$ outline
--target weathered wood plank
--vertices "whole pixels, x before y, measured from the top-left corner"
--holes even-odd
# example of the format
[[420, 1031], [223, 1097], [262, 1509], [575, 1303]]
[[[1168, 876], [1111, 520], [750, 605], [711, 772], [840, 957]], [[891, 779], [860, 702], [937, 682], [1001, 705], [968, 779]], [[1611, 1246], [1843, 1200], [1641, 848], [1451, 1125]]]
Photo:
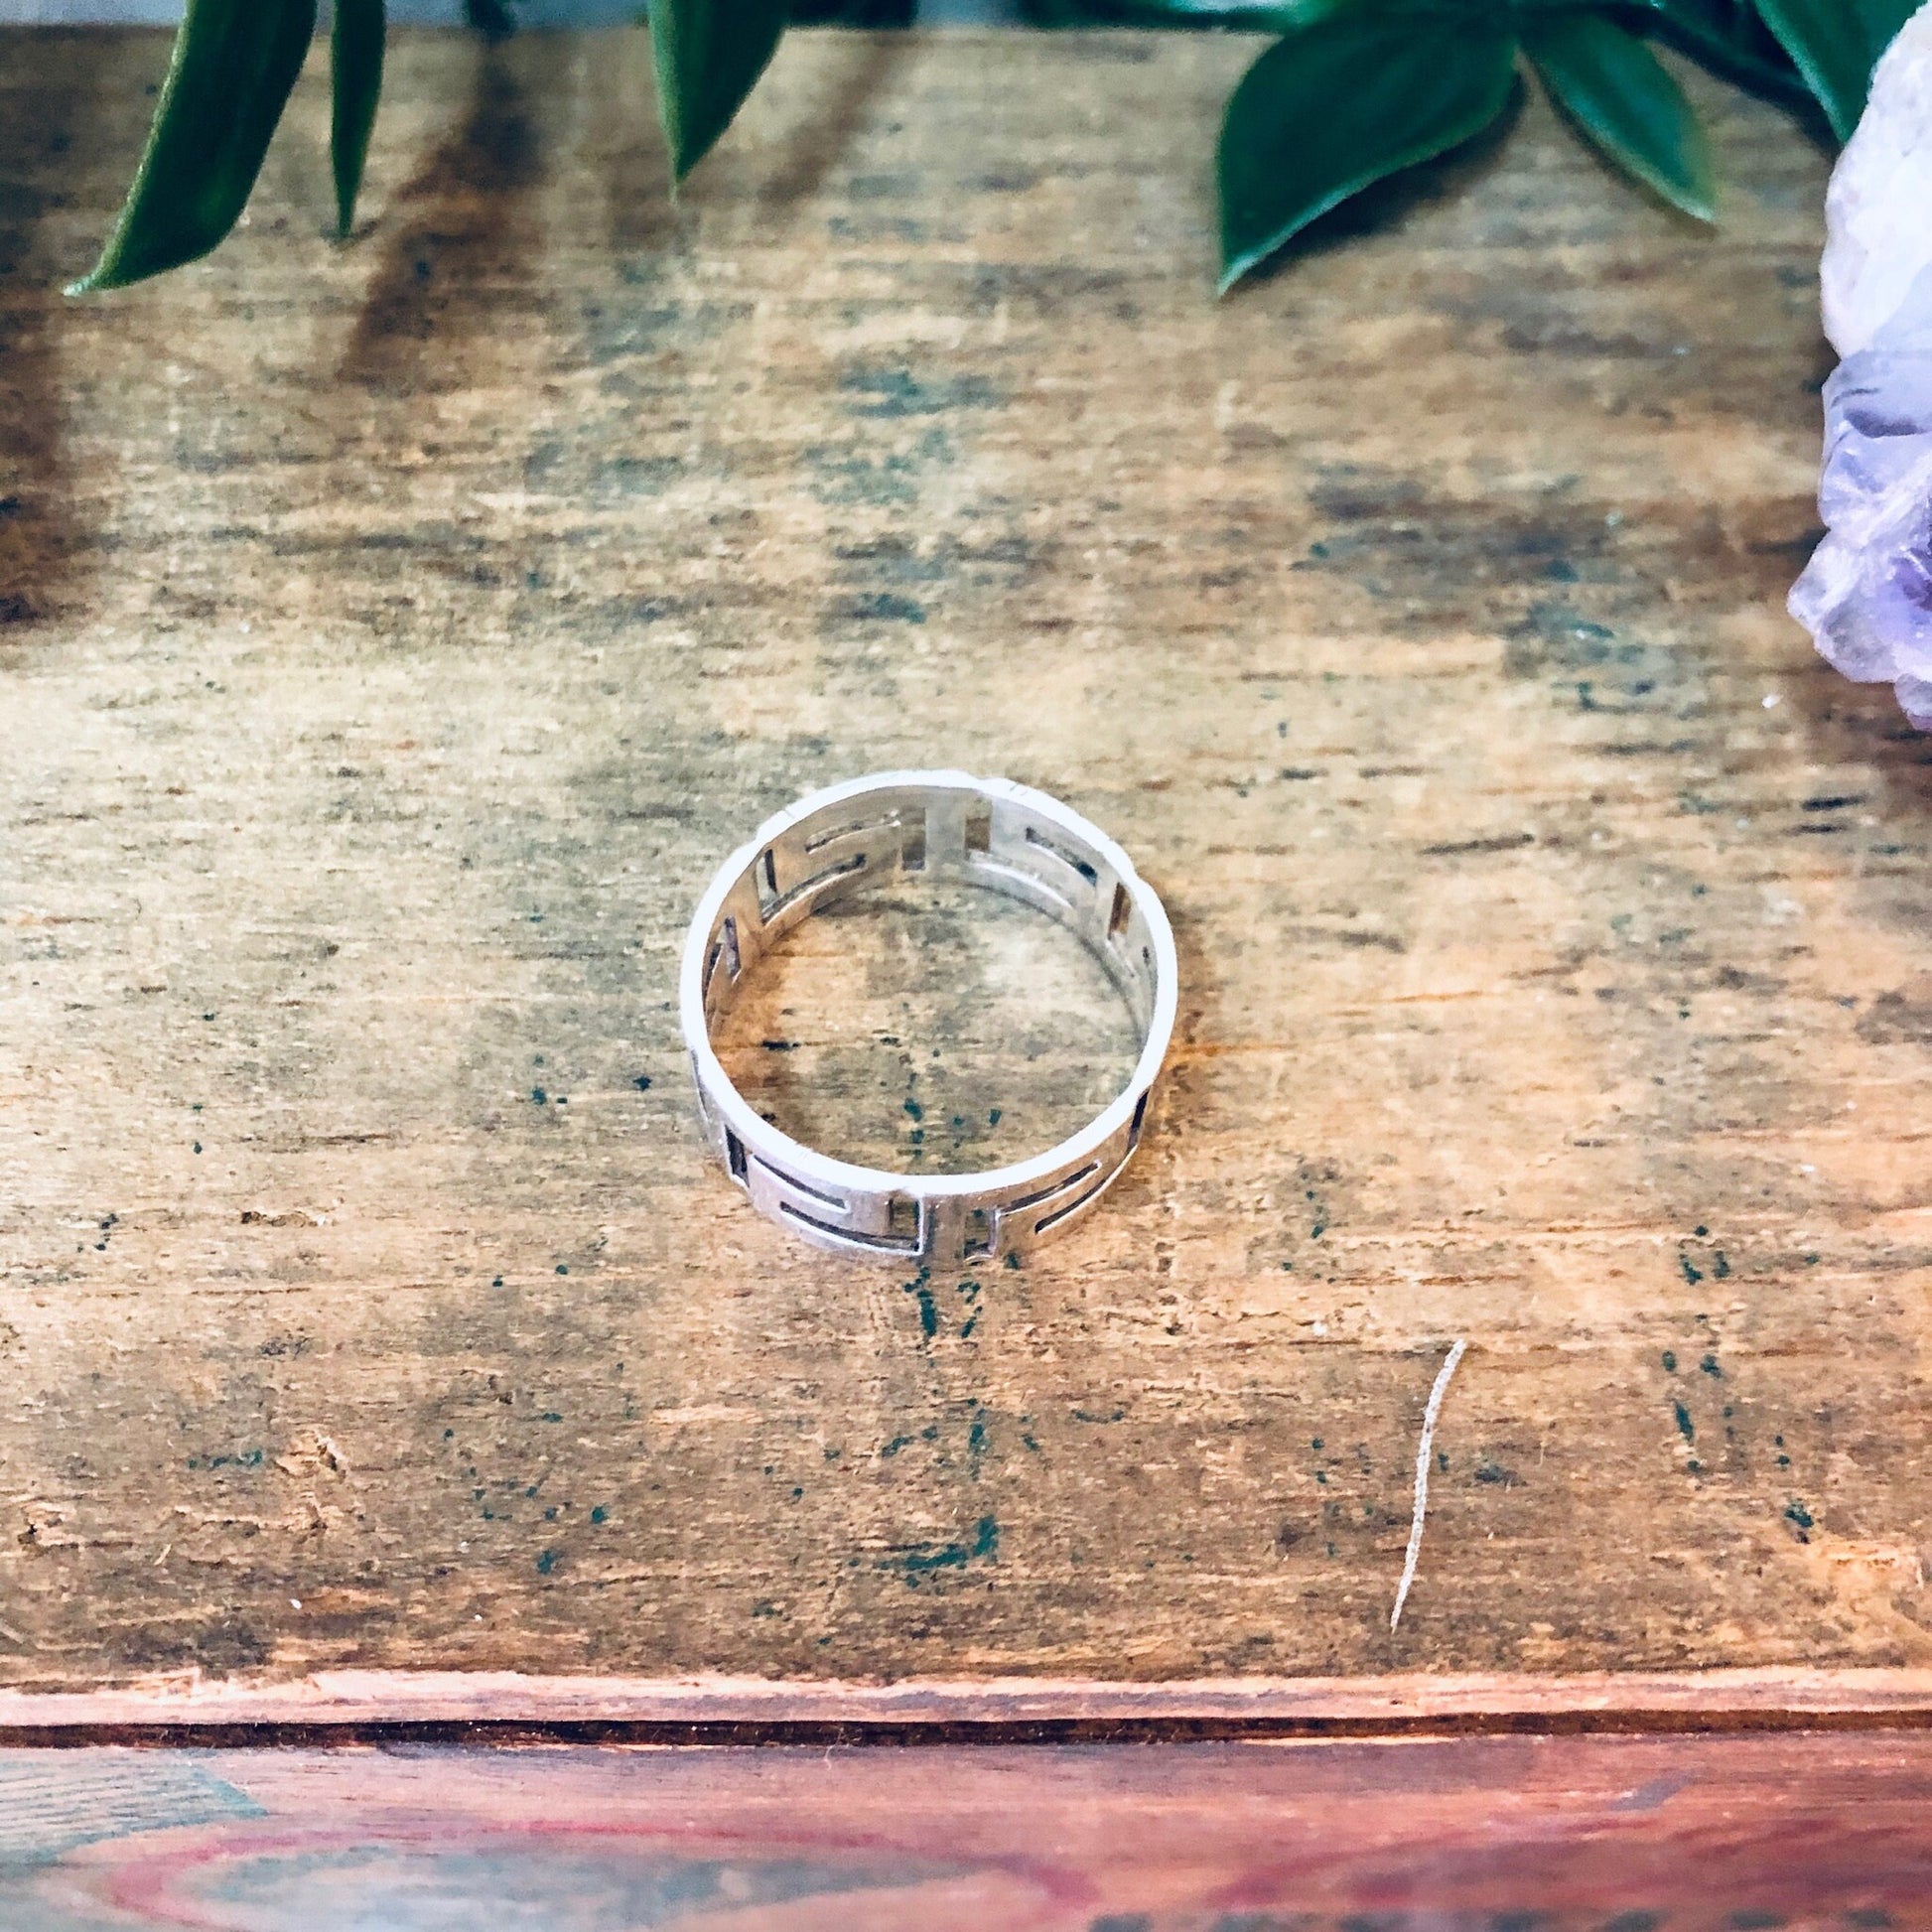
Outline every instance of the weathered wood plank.
[[[1928, 1608], [1927, 758], [1888, 703], [1818, 668], [1779, 607], [1811, 526], [1820, 159], [1773, 113], [1705, 88], [1733, 184], [1720, 235], [1694, 234], [1605, 177], [1543, 113], [1394, 224], [1213, 306], [1207, 175], [1215, 108], [1246, 49], [1216, 38], [799, 40], [676, 208], [665, 198], [640, 39], [399, 40], [359, 241], [330, 246], [320, 76], [305, 87], [245, 229], [206, 267], [84, 309], [53, 294], [105, 228], [165, 50], [153, 36], [10, 36], [4, 45], [6, 608], [0, 638], [0, 1679], [67, 1690], [192, 1667], [287, 1676], [347, 1666], [678, 1675], [1120, 1677], [1924, 1665]], [[1058, 792], [1124, 840], [1174, 911], [1187, 987], [1172, 1086], [1137, 1170], [1081, 1238], [1019, 1274], [905, 1284], [787, 1247], [703, 1166], [669, 1006], [681, 922], [714, 862], [768, 808], [835, 776], [925, 759], [1001, 771]], [[860, 919], [821, 932], [778, 1005], [794, 1096], [820, 1072], [858, 1134], [897, 1079], [1068, 1102], [1105, 1015], [1054, 981], [1074, 1056], [1001, 1045]], [[1387, 1629], [1423, 1398], [1449, 1337], [1472, 1340], [1446, 1409], [1423, 1574], [1397, 1636]], [[996, 942], [973, 971], [1007, 984], [1026, 954]], [[927, 1061], [880, 1056], [893, 1012]]]
[[909, 1925], [975, 1932], [1485, 1932], [1526, 1923], [1555, 1932], [1725, 1932], [1786, 1925], [1863, 1931], [1925, 1923], [1932, 1895], [1932, 1738], [1504, 1739], [1197, 1747], [662, 1752], [614, 1749], [208, 1752], [0, 1752], [0, 1921], [45, 1932], [92, 1932], [101, 1927], [382, 1925], [386, 1932], [475, 1924], [604, 1932], [665, 1924], [753, 1932], [895, 1932]]
[[188, 1673], [86, 1692], [0, 1689], [0, 1745], [234, 1738], [251, 1744], [366, 1736], [507, 1735], [618, 1739], [791, 1741], [814, 1736], [993, 1739], [1359, 1736], [1511, 1732], [1932, 1729], [1932, 1674], [1922, 1670], [1775, 1668], [1675, 1673], [1619, 1671], [1580, 1675], [1539, 1674], [1125, 1681], [1027, 1677], [882, 1682], [724, 1677], [634, 1679], [608, 1674], [542, 1677], [508, 1672], [321, 1670], [291, 1682]]

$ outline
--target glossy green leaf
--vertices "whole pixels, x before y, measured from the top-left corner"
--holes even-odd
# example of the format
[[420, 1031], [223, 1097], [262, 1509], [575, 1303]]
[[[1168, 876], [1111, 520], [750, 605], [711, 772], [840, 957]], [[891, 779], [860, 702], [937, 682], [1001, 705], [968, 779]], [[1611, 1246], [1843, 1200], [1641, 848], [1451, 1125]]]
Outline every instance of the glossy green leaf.
[[1514, 35], [1492, 17], [1406, 16], [1351, 10], [1290, 35], [1265, 52], [1242, 78], [1226, 108], [1218, 152], [1223, 290], [1277, 251], [1309, 223], [1377, 180], [1443, 153], [1475, 136], [1501, 113], [1514, 87]]
[[1693, 58], [1723, 77], [1788, 106], [1813, 102], [1810, 90], [1781, 45], [1764, 24], [1751, 0], [1623, 0], [1629, 22]]
[[1590, 142], [1613, 163], [1696, 219], [1715, 221], [1716, 179], [1705, 134], [1680, 86], [1641, 40], [1601, 15], [1567, 12], [1525, 15], [1522, 24], [1523, 46], [1553, 98]]
[[313, 37], [317, 0], [189, 0], [144, 155], [112, 235], [92, 272], [69, 291], [77, 294], [122, 287], [198, 258], [217, 245], [240, 215]]
[[332, 160], [337, 200], [339, 233], [346, 237], [350, 230], [381, 86], [386, 28], [384, 0], [336, 0], [332, 40]]
[[1794, 62], [1823, 108], [1840, 141], [1848, 139], [1863, 112], [1872, 68], [1916, 6], [1916, 0], [1756, 0], [1763, 19]]
[[676, 180], [682, 180], [722, 135], [769, 62], [788, 20], [787, 0], [649, 0], [648, 12], [660, 117]]

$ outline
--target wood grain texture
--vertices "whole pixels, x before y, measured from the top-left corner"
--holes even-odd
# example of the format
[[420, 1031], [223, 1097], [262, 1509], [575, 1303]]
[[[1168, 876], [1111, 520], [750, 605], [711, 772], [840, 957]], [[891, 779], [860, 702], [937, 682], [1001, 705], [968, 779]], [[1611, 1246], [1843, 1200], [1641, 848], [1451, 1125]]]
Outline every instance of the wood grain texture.
[[[1532, 103], [1514, 134], [1353, 239], [1214, 306], [1208, 176], [1216, 108], [1248, 48], [1219, 38], [793, 38], [733, 136], [670, 205], [640, 38], [398, 39], [357, 241], [330, 246], [323, 87], [308, 76], [244, 228], [205, 267], [85, 308], [53, 295], [105, 229], [166, 52], [152, 35], [9, 35], [4, 48], [6, 575], [0, 681], [0, 1681], [72, 1692], [184, 1669], [275, 1679], [350, 1667], [676, 1676], [1174, 1679], [1927, 1664], [1928, 853], [1932, 766], [1889, 703], [1818, 666], [1780, 605], [1812, 532], [1821, 159], [1775, 113], [1704, 86], [1732, 188], [1714, 238], [1618, 186]], [[1185, 985], [1171, 1086], [1134, 1171], [1080, 1237], [1022, 1272], [910, 1282], [811, 1256], [754, 1218], [700, 1157], [672, 1021], [675, 948], [703, 880], [759, 816], [822, 781], [936, 759], [1043, 785], [1120, 837], [1173, 911]], [[1442, 1349], [1461, 1334], [1418, 1587], [1391, 1636], [1417, 1427]], [[872, 1095], [834, 1016], [787, 1016], [788, 1060]], [[1004, 1073], [1048, 1095], [1084, 1073], [1046, 1042]], [[922, 1028], [935, 1011], [881, 948], [875, 990]]]
[[1932, 1739], [1712, 1738], [1659, 1740], [1550, 1738], [1092, 1749], [340, 1751], [0, 1751], [0, 1925], [50, 1932], [194, 1926], [257, 1932], [328, 1925], [631, 1932], [665, 1924], [753, 1932], [1748, 1932], [1773, 1928], [1874, 1932], [1932, 1921]]
[[1693, 1731], [1932, 1731], [1932, 1672], [1909, 1669], [1770, 1669], [1679, 1673], [1488, 1674], [1124, 1681], [1028, 1677], [873, 1682], [720, 1676], [637, 1679], [609, 1674], [542, 1677], [511, 1672], [321, 1670], [291, 1681], [183, 1672], [92, 1691], [0, 1689], [0, 1745], [223, 1739], [273, 1745], [317, 1739], [477, 1737], [668, 1742], [863, 1740], [1002, 1741], [1494, 1734], [1670, 1733]]

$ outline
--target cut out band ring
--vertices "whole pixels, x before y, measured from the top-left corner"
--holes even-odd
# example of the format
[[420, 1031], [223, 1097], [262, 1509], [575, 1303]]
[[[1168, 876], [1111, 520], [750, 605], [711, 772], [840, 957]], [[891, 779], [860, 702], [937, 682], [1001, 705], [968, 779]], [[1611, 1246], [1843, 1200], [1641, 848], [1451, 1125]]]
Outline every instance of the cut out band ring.
[[[940, 770], [884, 772], [817, 791], [772, 817], [725, 864], [695, 909], [680, 969], [680, 1016], [706, 1133], [732, 1177], [763, 1215], [820, 1248], [863, 1258], [933, 1266], [1025, 1254], [1082, 1217], [1119, 1174], [1139, 1144], [1150, 1094], [1170, 1044], [1175, 1011], [1177, 961], [1163, 904], [1118, 845], [1063, 803], [1016, 783]], [[733, 1086], [712, 1045], [711, 1031], [764, 951], [820, 907], [864, 885], [901, 872], [988, 887], [1041, 910], [1085, 942], [1127, 1001], [1145, 1039], [1128, 1085], [1093, 1122], [1043, 1155], [972, 1174], [909, 1175], [840, 1162], [794, 1141], [754, 1110]]]

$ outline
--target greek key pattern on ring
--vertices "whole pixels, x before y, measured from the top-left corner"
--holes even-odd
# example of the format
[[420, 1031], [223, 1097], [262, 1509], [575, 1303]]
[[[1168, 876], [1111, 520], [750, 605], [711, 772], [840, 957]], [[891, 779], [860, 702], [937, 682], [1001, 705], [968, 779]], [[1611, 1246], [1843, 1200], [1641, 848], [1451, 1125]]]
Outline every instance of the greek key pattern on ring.
[[[1174, 942], [1164, 908], [1119, 845], [1047, 794], [1007, 781], [942, 770], [887, 772], [819, 790], [771, 818], [724, 865], [698, 905], [688, 934], [680, 977], [680, 1016], [706, 1134], [732, 1178], [765, 1217], [821, 1248], [861, 1258], [929, 1266], [1022, 1255], [1077, 1222], [1099, 1201], [1139, 1146], [1153, 1088], [1172, 1037], [1176, 999]], [[1081, 938], [1125, 997], [1145, 1039], [1127, 1086], [1091, 1124], [1040, 1156], [985, 1173], [926, 1176], [896, 1173], [837, 1161], [790, 1138], [752, 1109], [731, 1083], [711, 1043], [711, 1030], [768, 947], [830, 900], [894, 873], [964, 879], [1034, 905]]]

